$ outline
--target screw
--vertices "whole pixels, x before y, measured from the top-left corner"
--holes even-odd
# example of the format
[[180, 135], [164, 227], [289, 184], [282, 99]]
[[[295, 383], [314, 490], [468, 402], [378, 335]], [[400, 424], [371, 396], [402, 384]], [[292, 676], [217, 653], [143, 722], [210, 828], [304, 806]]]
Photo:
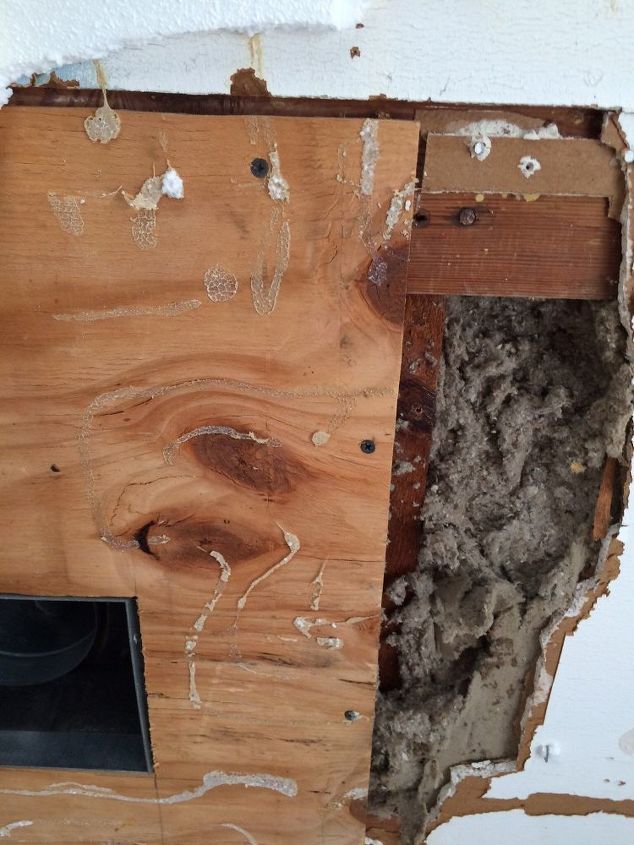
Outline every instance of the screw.
[[475, 209], [471, 208], [462, 208], [459, 212], [459, 221], [460, 225], [465, 226], [469, 226], [474, 224], [477, 220], [477, 213]]
[[344, 714], [346, 720], [351, 721], [355, 721], [359, 719], [361, 715], [358, 711], [354, 710], [346, 710]]
[[473, 151], [476, 156], [480, 156], [484, 153], [486, 149], [486, 144], [482, 141], [476, 141], [473, 147]]
[[366, 439], [360, 442], [360, 447], [361, 451], [366, 454], [370, 454], [374, 452], [376, 448], [375, 442], [370, 439]]
[[260, 158], [256, 158], [252, 160], [250, 165], [250, 169], [253, 175], [257, 178], [265, 178], [267, 175], [269, 170], [269, 166], [268, 162], [264, 159]]

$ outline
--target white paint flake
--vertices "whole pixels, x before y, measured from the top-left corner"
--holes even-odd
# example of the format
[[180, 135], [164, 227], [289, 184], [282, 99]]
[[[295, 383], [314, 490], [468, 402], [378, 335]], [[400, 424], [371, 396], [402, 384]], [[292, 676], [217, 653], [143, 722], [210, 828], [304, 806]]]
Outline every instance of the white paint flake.
[[198, 308], [202, 305], [199, 300], [193, 299], [180, 302], [174, 302], [163, 305], [146, 305], [119, 306], [110, 309], [81, 311], [69, 314], [53, 314], [53, 319], [60, 321], [92, 322], [123, 317], [156, 316], [166, 317], [178, 315]]
[[374, 838], [366, 837], [365, 838], [364, 845], [383, 845], [382, 841]]
[[250, 440], [259, 444], [268, 444], [274, 447], [279, 446], [279, 442], [271, 440], [271, 438], [259, 438], [252, 431], [244, 432], [240, 432], [230, 426], [218, 425], [204, 425], [196, 428], [179, 436], [178, 438], [163, 449], [163, 455], [165, 463], [169, 464], [173, 464], [174, 455], [183, 444], [194, 438], [207, 435], [218, 435], [227, 437], [238, 440]]
[[298, 793], [297, 784], [293, 779], [280, 777], [265, 773], [248, 774], [228, 773], [221, 771], [210, 771], [204, 774], [201, 785], [191, 790], [187, 790], [160, 798], [146, 798], [121, 794], [109, 788], [72, 782], [55, 783], [38, 790], [0, 788], [0, 794], [13, 795], [28, 797], [46, 797], [56, 795], [67, 795], [119, 801], [136, 804], [169, 805], [182, 803], [199, 798], [214, 789], [224, 786], [243, 786], [247, 788], [256, 788], [267, 789], [294, 798]]
[[220, 572], [212, 597], [204, 606], [202, 611], [192, 627], [193, 631], [185, 640], [185, 654], [188, 665], [189, 687], [189, 698], [194, 709], [200, 709], [202, 705], [196, 682], [196, 666], [195, 659], [199, 638], [203, 631], [206, 622], [213, 612], [217, 603], [220, 599], [231, 576], [231, 567], [220, 552], [211, 549], [208, 554], [219, 564]]
[[33, 821], [27, 820], [20, 820], [0, 827], [0, 838], [9, 838], [12, 831], [18, 829], [28, 827], [33, 825]]
[[359, 134], [362, 142], [361, 172], [359, 186], [360, 193], [364, 196], [368, 197], [372, 195], [374, 188], [374, 181], [376, 164], [378, 160], [380, 149], [378, 139], [379, 120], [367, 118], [364, 122]]
[[238, 610], [242, 610], [245, 606], [250, 593], [262, 582], [267, 579], [278, 570], [288, 564], [294, 557], [301, 548], [299, 539], [296, 535], [278, 526], [282, 532], [289, 551], [281, 560], [251, 582], [247, 589], [238, 600], [237, 605]]

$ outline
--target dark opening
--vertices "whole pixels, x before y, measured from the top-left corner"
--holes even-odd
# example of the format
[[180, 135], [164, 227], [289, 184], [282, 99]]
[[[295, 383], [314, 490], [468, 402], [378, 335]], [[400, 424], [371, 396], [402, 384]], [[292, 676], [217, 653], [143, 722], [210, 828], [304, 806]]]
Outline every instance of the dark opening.
[[152, 768], [139, 628], [135, 601], [131, 599], [89, 599], [13, 596], [0, 596], [0, 765], [150, 772]]

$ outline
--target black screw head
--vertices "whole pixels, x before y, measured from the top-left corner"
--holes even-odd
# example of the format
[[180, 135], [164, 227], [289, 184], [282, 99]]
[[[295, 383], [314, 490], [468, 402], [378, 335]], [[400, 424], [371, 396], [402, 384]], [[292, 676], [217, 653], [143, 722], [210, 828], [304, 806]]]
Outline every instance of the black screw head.
[[350, 721], [354, 721], [358, 720], [361, 716], [359, 712], [355, 710], [346, 710], [344, 714], [346, 720]]
[[269, 171], [269, 164], [265, 159], [261, 158], [256, 158], [251, 161], [250, 167], [251, 173], [257, 178], [265, 178]]
[[472, 225], [477, 222], [477, 213], [475, 209], [471, 208], [461, 208], [458, 217], [460, 225], [464, 226], [468, 226]]
[[374, 441], [370, 439], [366, 439], [360, 442], [360, 447], [361, 451], [366, 454], [370, 454], [374, 452], [376, 448], [376, 445]]

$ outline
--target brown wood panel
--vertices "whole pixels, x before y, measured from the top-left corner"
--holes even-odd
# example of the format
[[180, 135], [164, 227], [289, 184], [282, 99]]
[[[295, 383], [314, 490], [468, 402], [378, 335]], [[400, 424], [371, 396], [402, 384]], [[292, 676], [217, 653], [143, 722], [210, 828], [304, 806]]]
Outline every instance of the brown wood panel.
[[522, 198], [488, 195], [484, 197], [469, 193], [423, 194], [419, 198], [412, 238], [408, 276], [408, 293], [586, 299], [602, 300], [616, 297], [620, 262], [620, 225], [607, 216], [607, 200], [600, 197], [562, 197], [542, 196], [528, 201]]
[[390, 514], [383, 605], [385, 616], [381, 632], [381, 644], [379, 654], [380, 683], [383, 690], [393, 689], [400, 686], [400, 678], [397, 646], [388, 642], [388, 638], [399, 630], [389, 617], [393, 606], [387, 591], [394, 580], [416, 569], [421, 539], [421, 527], [420, 516], [425, 497], [435, 415], [437, 382], [442, 355], [445, 309], [444, 298], [439, 296], [408, 296], [406, 300], [402, 359], [398, 402], [390, 503]]
[[[417, 125], [388, 121], [376, 125], [376, 162], [362, 192], [362, 120], [220, 118], [127, 112], [116, 142], [91, 144], [83, 130], [87, 109], [12, 108], [0, 111], [0, 238], [3, 298], [0, 305], [2, 470], [0, 593], [138, 597], [155, 768], [154, 776], [68, 771], [0, 770], [1, 822], [32, 821], [11, 834], [16, 841], [236, 845], [251, 840], [268, 845], [362, 845], [366, 826], [350, 812], [350, 791], [367, 788], [377, 665], [377, 645], [404, 304], [408, 210], [386, 240], [386, 214], [392, 198], [414, 175], [418, 142]], [[160, 199], [154, 239], [137, 246], [138, 216], [116, 189], [136, 194], [146, 178], [165, 169], [165, 151], [185, 181], [185, 199]], [[250, 169], [256, 157], [278, 166], [291, 198], [276, 200]], [[225, 301], [211, 301], [205, 283], [225, 273]]]

